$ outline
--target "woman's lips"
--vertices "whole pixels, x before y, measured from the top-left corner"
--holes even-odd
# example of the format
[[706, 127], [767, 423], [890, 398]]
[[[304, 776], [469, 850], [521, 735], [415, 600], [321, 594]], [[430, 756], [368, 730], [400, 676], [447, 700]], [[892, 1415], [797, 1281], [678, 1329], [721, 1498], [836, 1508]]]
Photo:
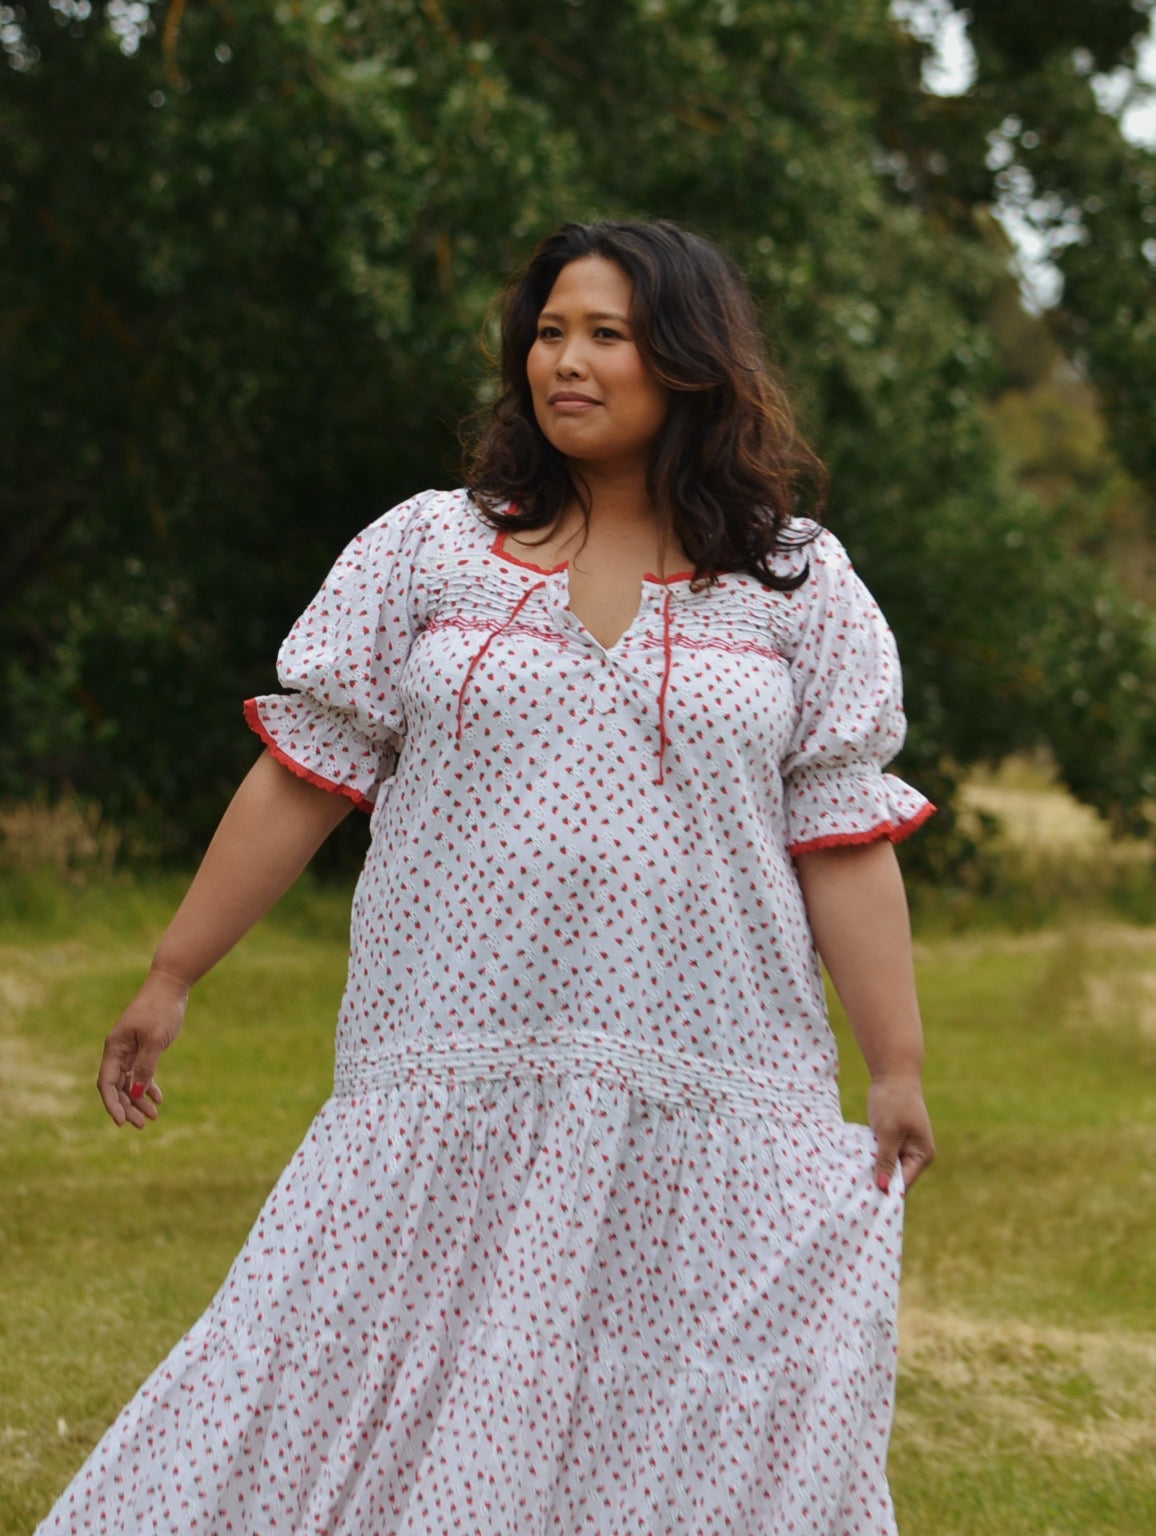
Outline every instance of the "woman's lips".
[[592, 398], [574, 394], [559, 394], [550, 397], [548, 403], [554, 410], [562, 414], [583, 414], [596, 406], [600, 403]]

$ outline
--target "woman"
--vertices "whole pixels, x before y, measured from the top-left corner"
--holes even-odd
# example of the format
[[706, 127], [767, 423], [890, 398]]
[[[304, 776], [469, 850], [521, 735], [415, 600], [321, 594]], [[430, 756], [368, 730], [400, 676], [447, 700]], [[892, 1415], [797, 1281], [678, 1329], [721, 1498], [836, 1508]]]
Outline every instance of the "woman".
[[[353, 803], [371, 812], [372, 844], [355, 896], [349, 976], [338, 1027], [335, 1089], [269, 1200], [216, 1300], [116, 1422], [41, 1531], [420, 1533], [733, 1532], [884, 1533], [894, 1529], [884, 1469], [892, 1396], [901, 1195], [932, 1157], [905, 903], [891, 844], [931, 813], [924, 798], [880, 770], [903, 740], [897, 660], [883, 620], [833, 537], [792, 514], [804, 479], [822, 476], [762, 358], [756, 320], [741, 277], [715, 247], [664, 222], [568, 226], [541, 246], [510, 290], [503, 319], [503, 392], [471, 462], [470, 492], [428, 492], [394, 509], [352, 542], [282, 648], [278, 672], [289, 693], [249, 701], [248, 719], [268, 747], [235, 796], [140, 991], [107, 1039], [98, 1086], [112, 1120], [141, 1128], [158, 1115], [157, 1059], [180, 1030], [189, 989], [274, 902]], [[870, 1130], [842, 1122], [816, 945], [843, 999], [871, 1072]]]

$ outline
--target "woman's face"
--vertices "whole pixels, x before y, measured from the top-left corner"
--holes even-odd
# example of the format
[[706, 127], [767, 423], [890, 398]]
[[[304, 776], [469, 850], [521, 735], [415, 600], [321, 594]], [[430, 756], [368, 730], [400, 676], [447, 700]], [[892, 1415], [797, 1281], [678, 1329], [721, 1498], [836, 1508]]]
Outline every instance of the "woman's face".
[[539, 318], [537, 337], [530, 350], [526, 365], [536, 418], [548, 441], [566, 458], [589, 467], [617, 473], [645, 472], [652, 446], [667, 416], [668, 392], [652, 378], [637, 347], [629, 319], [633, 285], [621, 267], [599, 255], [576, 259], [561, 269]]

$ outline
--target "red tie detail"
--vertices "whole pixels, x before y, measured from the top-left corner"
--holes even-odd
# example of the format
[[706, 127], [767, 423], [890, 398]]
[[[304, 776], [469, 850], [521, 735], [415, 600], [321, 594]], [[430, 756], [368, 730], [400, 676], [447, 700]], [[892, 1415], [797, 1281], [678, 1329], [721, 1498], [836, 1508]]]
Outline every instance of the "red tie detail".
[[[665, 778], [665, 753], [670, 741], [666, 723], [666, 709], [668, 688], [672, 664], [671, 597], [668, 589], [664, 594], [663, 611], [663, 643], [664, 663], [658, 697], [659, 733], [658, 771], [655, 782], [662, 785]], [[458, 694], [456, 710], [456, 741], [460, 746], [464, 725], [464, 708], [468, 688], [474, 672], [494, 640], [514, 623], [523, 608], [536, 591], [547, 585], [547, 580], [541, 580], [526, 590], [503, 622], [492, 630], [470, 662]]]
[[534, 584], [524, 593], [505, 620], [489, 634], [475, 656], [471, 659], [458, 695], [456, 713], [456, 741], [460, 745], [463, 729], [463, 715], [466, 693], [474, 671], [484, 657], [489, 647], [497, 637], [513, 624], [522, 609], [536, 591], [548, 584], [543, 580]]
[[672, 663], [671, 617], [671, 598], [669, 589], [664, 593], [663, 631], [664, 668], [658, 698], [659, 724], [659, 750], [657, 784], [663, 784], [665, 770], [664, 761], [666, 748], [669, 743], [669, 738], [666, 727], [666, 699]]

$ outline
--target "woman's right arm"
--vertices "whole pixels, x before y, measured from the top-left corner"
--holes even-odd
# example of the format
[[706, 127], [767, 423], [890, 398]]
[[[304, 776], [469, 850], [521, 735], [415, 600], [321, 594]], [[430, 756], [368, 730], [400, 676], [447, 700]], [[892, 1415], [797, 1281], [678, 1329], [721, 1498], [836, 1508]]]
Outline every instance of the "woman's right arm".
[[105, 1041], [97, 1087], [108, 1114], [119, 1127], [128, 1123], [140, 1129], [157, 1115], [162, 1096], [154, 1078], [158, 1057], [175, 1039], [182, 1025], [190, 988], [223, 957], [292, 885], [325, 839], [353, 808], [351, 800], [299, 778], [265, 751], [242, 782], [223, 817], [189, 889], [157, 949], [148, 977]]

